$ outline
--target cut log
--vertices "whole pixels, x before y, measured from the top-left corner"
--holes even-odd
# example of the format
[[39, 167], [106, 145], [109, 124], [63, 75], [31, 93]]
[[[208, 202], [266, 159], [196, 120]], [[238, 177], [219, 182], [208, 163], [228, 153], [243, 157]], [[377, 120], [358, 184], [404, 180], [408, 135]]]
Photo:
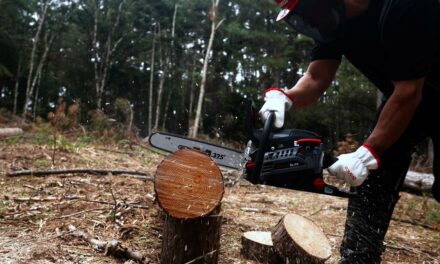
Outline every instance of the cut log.
[[284, 263], [283, 259], [275, 252], [271, 236], [271, 232], [253, 231], [249, 231], [251, 232], [246, 232], [242, 235], [241, 240], [242, 246], [241, 251], [241, 255], [246, 259], [253, 260], [262, 263], [273, 264]]
[[409, 191], [418, 192], [430, 192], [432, 188], [432, 186], [434, 182], [434, 176], [433, 174], [423, 173], [412, 171], [408, 171], [403, 186], [403, 188]]
[[295, 214], [288, 214], [281, 219], [272, 232], [272, 239], [276, 252], [285, 258], [291, 263], [308, 263], [323, 263], [331, 257], [331, 247], [328, 239], [322, 230], [309, 219]]
[[161, 263], [217, 263], [220, 244], [220, 229], [221, 225], [220, 204], [224, 191], [223, 178], [220, 170], [213, 160], [203, 152], [187, 149], [182, 149], [164, 159], [157, 169], [154, 186], [158, 203], [166, 214], [163, 235], [161, 259]]
[[17, 136], [23, 134], [23, 130], [20, 128], [0, 128], [0, 138], [3, 138], [13, 136]]

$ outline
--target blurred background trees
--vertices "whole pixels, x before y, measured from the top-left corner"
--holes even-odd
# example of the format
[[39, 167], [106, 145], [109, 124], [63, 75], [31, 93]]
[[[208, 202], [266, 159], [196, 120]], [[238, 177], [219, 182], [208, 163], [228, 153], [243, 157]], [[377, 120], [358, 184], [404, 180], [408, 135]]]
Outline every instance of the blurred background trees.
[[[224, 0], [218, 2], [216, 23], [223, 22], [216, 30], [209, 56], [206, 54], [212, 30], [213, 2], [203, 0], [0, 0], [0, 101], [0, 107], [34, 122], [37, 117], [48, 120], [48, 113], [55, 113], [60, 98], [68, 105], [78, 105], [78, 122], [84, 126], [91, 126], [91, 116], [104, 115], [115, 118], [120, 115], [128, 127], [136, 127], [140, 136], [146, 136], [153, 130], [165, 130], [186, 135], [199, 119], [198, 133], [230, 141], [243, 141], [245, 134], [243, 127], [245, 115], [244, 100], [254, 99], [258, 106], [262, 104], [261, 94], [268, 86], [291, 87], [306, 69], [313, 41], [296, 33], [285, 24], [274, 22], [279, 9], [272, 1]], [[350, 131], [359, 142], [367, 135], [376, 105], [376, 90], [348, 63], [344, 61], [332, 86], [315, 106], [307, 110], [292, 110], [287, 117], [286, 127], [308, 129], [321, 134], [333, 147]], [[205, 85], [200, 117], [196, 119], [201, 83]], [[202, 70], [207, 57], [207, 71]], [[207, 80], [201, 80], [205, 71]]]

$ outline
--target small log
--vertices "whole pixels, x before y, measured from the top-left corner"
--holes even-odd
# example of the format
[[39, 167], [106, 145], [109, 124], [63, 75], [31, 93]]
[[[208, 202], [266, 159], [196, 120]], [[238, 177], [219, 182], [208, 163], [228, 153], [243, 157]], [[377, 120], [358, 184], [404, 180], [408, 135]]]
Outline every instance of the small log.
[[241, 250], [241, 255], [246, 259], [253, 260], [262, 263], [273, 264], [284, 263], [283, 259], [275, 252], [271, 236], [271, 232], [253, 231], [249, 231], [251, 232], [246, 232], [242, 235], [241, 240], [242, 247]]
[[217, 263], [220, 244], [220, 229], [221, 225], [220, 204], [224, 191], [223, 178], [220, 170], [213, 160], [202, 152], [188, 149], [182, 149], [164, 159], [157, 169], [155, 180], [155, 190], [158, 203], [166, 214], [163, 232], [161, 263], [171, 264], [176, 263]]
[[20, 128], [0, 128], [0, 138], [10, 137], [13, 136], [17, 136], [23, 134], [23, 130]]
[[324, 232], [309, 219], [295, 214], [288, 214], [281, 219], [272, 232], [272, 239], [276, 252], [287, 259], [291, 263], [303, 264], [318, 263], [323, 263], [331, 257], [331, 248], [330, 243]]
[[403, 188], [410, 191], [417, 192], [430, 192], [432, 188], [432, 186], [434, 182], [434, 176], [433, 174], [423, 173], [412, 171], [408, 171], [404, 181]]

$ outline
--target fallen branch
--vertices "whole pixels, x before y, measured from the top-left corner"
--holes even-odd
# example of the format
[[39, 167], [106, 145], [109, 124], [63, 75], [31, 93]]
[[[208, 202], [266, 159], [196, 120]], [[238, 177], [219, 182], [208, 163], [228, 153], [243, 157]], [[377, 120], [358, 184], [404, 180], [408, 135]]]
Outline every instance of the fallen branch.
[[43, 197], [39, 196], [33, 197], [14, 197], [10, 198], [9, 196], [4, 196], [5, 200], [9, 200], [10, 199], [14, 201], [15, 202], [48, 202], [52, 201], [69, 200], [78, 200], [84, 198], [85, 198], [85, 196], [81, 196], [74, 195], [70, 196], [64, 196], [60, 197], [52, 196]]
[[6, 174], [10, 177], [29, 176], [42, 177], [52, 175], [72, 174], [83, 173], [95, 175], [106, 175], [110, 174], [130, 177], [139, 179], [147, 181], [153, 181], [154, 177], [148, 174], [149, 173], [135, 171], [119, 170], [98, 169], [80, 168], [75, 169], [68, 169], [46, 170], [31, 170], [13, 171]]
[[120, 259], [128, 259], [133, 260], [139, 263], [147, 263], [147, 258], [142, 253], [137, 251], [133, 251], [121, 245], [120, 241], [116, 240], [103, 241], [95, 239], [88, 233], [77, 229], [74, 225], [69, 225], [68, 228], [72, 235], [76, 237], [80, 238], [85, 241], [92, 246], [95, 250], [100, 251], [104, 251], [106, 255], [114, 257]]
[[[111, 205], [115, 205], [115, 203], [115, 202], [109, 202], [105, 201], [88, 199], [87, 200], [85, 196], [73, 195], [56, 197], [58, 196], [51, 196], [43, 197], [39, 196], [33, 197], [10, 197], [6, 195], [4, 196], [5, 200], [12, 200], [15, 202], [49, 202], [54, 201], [73, 200], [77, 200], [83, 202], [87, 202], [101, 204]], [[117, 200], [116, 205], [119, 207], [129, 206], [128, 207], [139, 209], [149, 209], [149, 207], [144, 205], [142, 205], [135, 203], [127, 203], [126, 201], [122, 201]]]

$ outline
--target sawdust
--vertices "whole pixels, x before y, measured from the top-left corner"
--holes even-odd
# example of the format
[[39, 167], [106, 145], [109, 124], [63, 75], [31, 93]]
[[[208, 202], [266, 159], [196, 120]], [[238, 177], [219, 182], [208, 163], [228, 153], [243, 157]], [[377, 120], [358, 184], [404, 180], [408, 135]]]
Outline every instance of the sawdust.
[[[121, 263], [125, 262], [96, 251], [84, 242], [69, 235], [68, 225], [73, 225], [94, 235], [101, 240], [117, 239], [129, 248], [143, 252], [152, 263], [159, 263], [161, 243], [162, 214], [154, 200], [153, 184], [132, 178], [113, 176], [79, 175], [51, 176], [38, 178], [29, 176], [14, 178], [7, 177], [6, 173], [10, 170], [85, 167], [93, 168], [124, 169], [144, 172], [154, 175], [156, 168], [164, 156], [139, 146], [105, 146], [87, 145], [54, 151], [51, 145], [38, 145], [23, 139], [16, 143], [0, 141], [0, 263]], [[222, 226], [220, 264], [239, 263], [253, 263], [240, 257], [240, 236], [247, 231], [270, 231], [283, 215], [293, 212], [308, 217], [324, 230], [331, 243], [333, 256], [327, 263], [338, 263], [338, 250], [343, 234], [347, 201], [344, 199], [270, 187], [251, 185], [241, 179], [234, 186], [226, 188], [222, 208], [224, 219]], [[402, 193], [386, 238], [387, 247], [384, 256], [384, 263], [440, 263], [440, 206], [430, 198]], [[57, 197], [46, 201], [31, 201], [21, 202], [15, 197]], [[226, 171], [227, 178], [238, 177], [238, 173]], [[144, 207], [136, 208], [134, 204]]]

